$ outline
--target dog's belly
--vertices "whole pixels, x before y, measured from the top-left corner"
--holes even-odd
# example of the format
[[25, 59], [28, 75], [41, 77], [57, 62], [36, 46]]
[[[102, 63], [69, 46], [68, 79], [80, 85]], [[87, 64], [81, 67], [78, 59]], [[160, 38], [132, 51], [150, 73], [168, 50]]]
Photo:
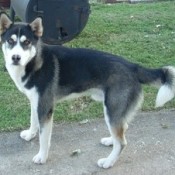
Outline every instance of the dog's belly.
[[95, 88], [91, 88], [93, 89], [90, 89], [86, 91], [79, 93], [72, 93], [66, 96], [65, 96], [59, 100], [60, 102], [65, 100], [69, 100], [81, 97], [82, 96], [91, 96], [92, 99], [96, 101], [103, 102], [104, 100], [104, 94], [103, 90]]
[[96, 101], [103, 102], [104, 100], [104, 92], [102, 90], [98, 89], [92, 89], [91, 98]]

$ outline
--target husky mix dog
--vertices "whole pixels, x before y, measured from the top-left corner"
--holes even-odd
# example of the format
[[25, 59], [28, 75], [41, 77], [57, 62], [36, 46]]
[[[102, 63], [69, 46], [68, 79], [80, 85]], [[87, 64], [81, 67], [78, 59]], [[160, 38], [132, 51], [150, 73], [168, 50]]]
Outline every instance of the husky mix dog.
[[175, 68], [171, 66], [155, 69], [146, 68], [128, 61], [119, 56], [95, 50], [79, 48], [69, 48], [61, 46], [53, 46], [42, 43], [41, 39], [43, 32], [42, 19], [38, 17], [32, 22], [28, 24], [24, 23], [13, 23], [5, 13], [0, 13], [0, 37], [2, 45], [2, 49], [5, 61], [5, 66], [18, 89], [27, 96], [31, 104], [31, 125], [29, 129], [22, 131], [20, 135], [22, 139], [28, 141], [35, 137], [39, 130], [39, 136], [40, 146], [38, 154], [33, 158], [33, 162], [37, 164], [43, 164], [47, 161], [50, 144], [52, 129], [54, 107], [56, 102], [83, 95], [91, 95], [93, 99], [100, 101], [103, 103], [105, 121], [109, 130], [110, 137], [100, 139], [105, 146], [113, 145], [112, 151], [109, 156], [98, 160], [98, 166], [105, 168], [112, 167], [119, 157], [122, 150], [126, 145], [125, 133], [128, 127], [129, 122], [142, 103], [143, 99], [141, 84], [147, 84], [154, 85], [160, 88], [157, 95], [156, 106], [162, 106], [174, 97], [175, 93]]

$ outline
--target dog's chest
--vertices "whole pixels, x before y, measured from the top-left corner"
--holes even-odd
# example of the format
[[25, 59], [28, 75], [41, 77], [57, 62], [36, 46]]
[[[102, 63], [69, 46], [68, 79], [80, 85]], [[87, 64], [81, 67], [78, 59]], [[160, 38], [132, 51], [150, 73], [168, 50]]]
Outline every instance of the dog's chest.
[[6, 67], [10, 75], [10, 76], [19, 90], [24, 93], [25, 93], [26, 89], [25, 86], [25, 82], [22, 81], [22, 77], [25, 75], [25, 71], [23, 67], [19, 66], [10, 65], [6, 65]]

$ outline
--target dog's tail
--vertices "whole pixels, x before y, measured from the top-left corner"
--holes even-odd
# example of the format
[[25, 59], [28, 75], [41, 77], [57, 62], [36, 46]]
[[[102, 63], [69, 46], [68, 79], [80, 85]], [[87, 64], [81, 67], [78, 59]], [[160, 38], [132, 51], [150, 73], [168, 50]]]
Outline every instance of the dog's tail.
[[139, 66], [137, 69], [137, 73], [138, 77], [140, 83], [145, 84], [151, 84], [155, 85], [159, 87], [159, 90], [157, 94], [156, 103], [156, 107], [160, 107], [164, 105], [164, 104], [172, 99], [175, 95], [175, 67], [171, 66], [164, 67], [159, 69], [150, 69]]

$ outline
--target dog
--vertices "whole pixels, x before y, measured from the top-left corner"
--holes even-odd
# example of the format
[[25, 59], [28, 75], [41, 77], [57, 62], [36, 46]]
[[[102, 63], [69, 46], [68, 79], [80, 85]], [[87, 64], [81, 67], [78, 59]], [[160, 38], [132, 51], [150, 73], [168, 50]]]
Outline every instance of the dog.
[[137, 64], [132, 63], [121, 57], [100, 51], [82, 48], [71, 48], [60, 46], [53, 46], [42, 43], [42, 39], [43, 29], [42, 20], [39, 16], [30, 23], [13, 23], [6, 13], [0, 13], [0, 36], [5, 63], [6, 68], [10, 76], [19, 90], [27, 96], [31, 105], [31, 124], [29, 129], [21, 132], [20, 135], [22, 139], [29, 141], [34, 138], [39, 130], [39, 138], [40, 146], [38, 154], [33, 158], [33, 162], [37, 164], [43, 164], [47, 161], [50, 144], [53, 120], [53, 113], [56, 102], [85, 95], [91, 95], [93, 99], [103, 102], [104, 115], [105, 121], [109, 130], [110, 137], [100, 139], [101, 143], [106, 146], [113, 145], [112, 150], [108, 157], [99, 159], [97, 163], [99, 167], [105, 168], [109, 168], [113, 166], [119, 157], [120, 153], [127, 144], [125, 133], [131, 120], [136, 112], [141, 106], [143, 99], [142, 84], [149, 84], [159, 88], [156, 100], [156, 107], [162, 106], [174, 97], [175, 93], [175, 68], [170, 66], [154, 69], [146, 68]]

